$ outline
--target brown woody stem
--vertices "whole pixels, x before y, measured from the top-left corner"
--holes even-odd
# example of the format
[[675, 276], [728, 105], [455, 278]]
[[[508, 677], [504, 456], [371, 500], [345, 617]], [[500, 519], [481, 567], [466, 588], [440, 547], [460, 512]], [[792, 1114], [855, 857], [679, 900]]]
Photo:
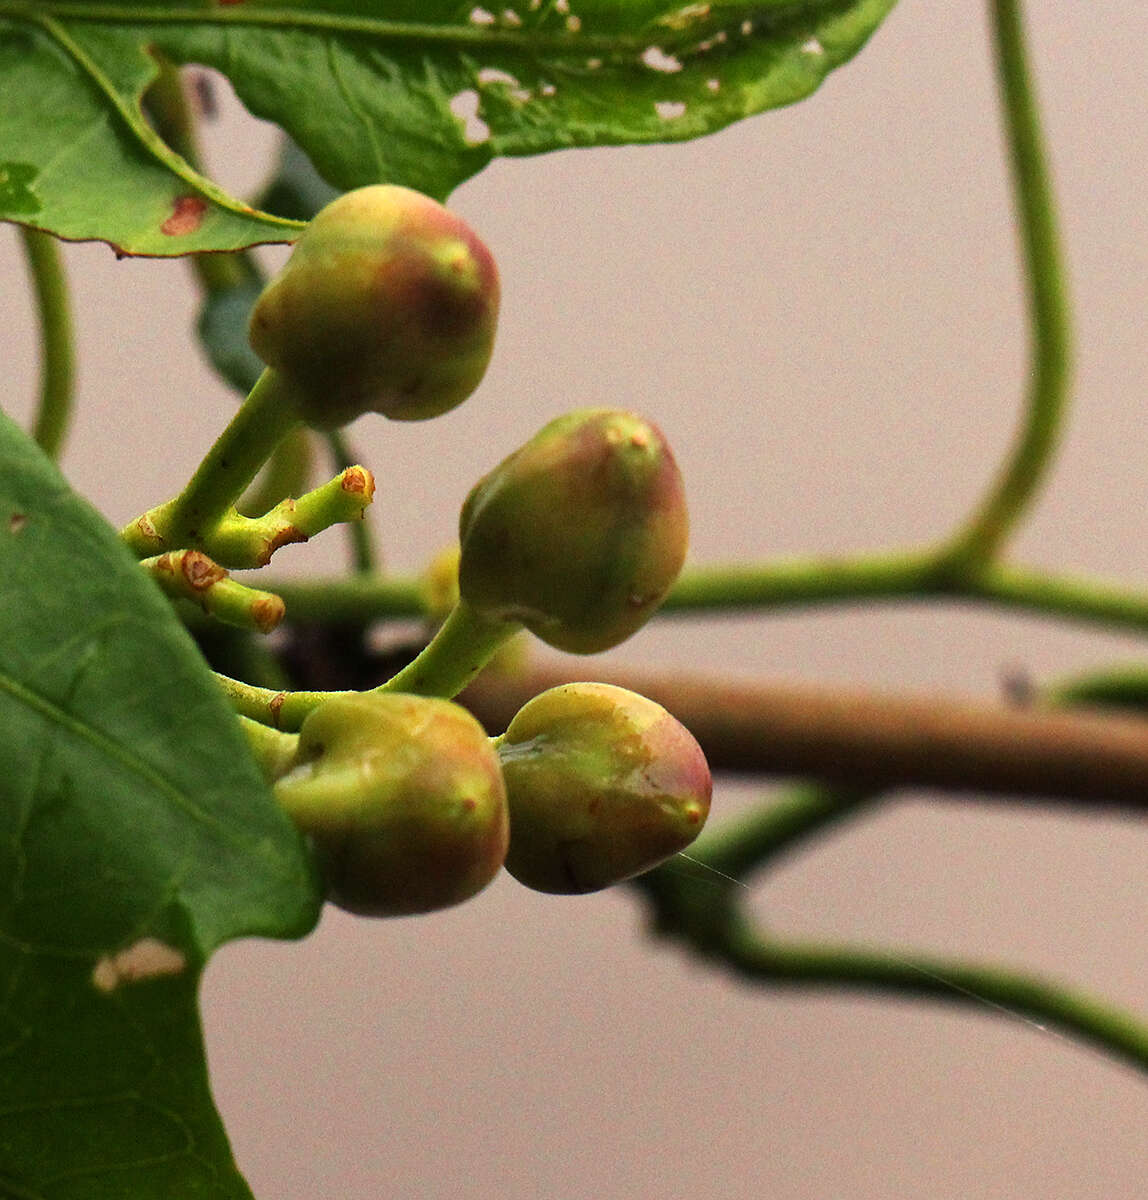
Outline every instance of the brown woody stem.
[[[1022, 708], [921, 696], [914, 697], [786, 683], [733, 683], [723, 679], [611, 669], [595, 665], [595, 678], [635, 690], [662, 704], [693, 732], [714, 770], [821, 779], [864, 790], [915, 786], [1026, 798], [1060, 799], [1088, 806], [1110, 806], [1140, 812], [1148, 811], [1148, 719], [1108, 713]], [[521, 705], [541, 691], [577, 677], [561, 665], [537, 665], [525, 673], [481, 676], [459, 697], [493, 733], [501, 732]]]

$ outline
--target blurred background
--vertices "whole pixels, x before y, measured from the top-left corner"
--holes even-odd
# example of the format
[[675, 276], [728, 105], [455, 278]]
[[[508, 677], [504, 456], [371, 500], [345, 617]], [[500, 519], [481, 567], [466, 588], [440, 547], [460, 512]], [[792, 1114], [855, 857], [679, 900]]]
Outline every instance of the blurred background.
[[[413, 571], [453, 538], [458, 506], [475, 479], [553, 415], [585, 404], [635, 407], [661, 424], [675, 448], [691, 498], [694, 560], [705, 562], [915, 545], [948, 532], [989, 482], [1016, 425], [1027, 363], [1024, 313], [986, 23], [979, 7], [903, 0], [865, 50], [810, 99], [686, 146], [570, 152], [495, 164], [452, 198], [497, 254], [505, 294], [496, 358], [478, 395], [444, 419], [408, 427], [368, 417], [351, 430], [359, 457], [377, 472], [376, 520], [388, 564]], [[397, 1197], [579, 1200], [888, 1197], [1141, 1197], [1148, 1080], [1055, 1034], [994, 1010], [749, 988], [646, 938], [640, 904], [626, 889], [578, 899], [535, 895], [505, 877], [460, 909], [422, 918], [370, 923], [331, 910], [303, 944], [241, 942], [219, 953], [205, 976], [204, 1009], [214, 1088], [240, 1164], [260, 1200]], [[1054, 977], [1148, 1016], [1148, 829], [1129, 821], [918, 794], [898, 796], [770, 873], [752, 903], [777, 932], [998, 961]], [[1148, 218], [1141, 175], [1148, 152], [1142, 57], [1148, 14], [1135, 4], [1031, 4], [1031, 46], [1059, 199], [1078, 327], [1075, 402], [1056, 472], [1013, 550], [1024, 562], [1148, 583], [1145, 303], [1148, 284]], [[81, 367], [78, 419], [63, 465], [73, 483], [117, 525], [179, 487], [235, 406], [188, 338], [197, 299], [181, 263], [117, 261], [104, 246], [70, 247]], [[1143, 641], [985, 610], [936, 604], [655, 622], [612, 657], [748, 678], [802, 679], [992, 698], [1010, 672], [1041, 679], [1146, 653]], [[26, 416], [36, 379], [36, 338], [15, 234], [0, 236], [7, 410]], [[218, 84], [223, 113], [207, 133], [211, 168], [244, 193], [261, 183], [274, 140]], [[275, 559], [294, 573], [341, 570], [346, 548], [337, 531]], [[713, 820], [766, 799], [770, 785], [718, 780]]]

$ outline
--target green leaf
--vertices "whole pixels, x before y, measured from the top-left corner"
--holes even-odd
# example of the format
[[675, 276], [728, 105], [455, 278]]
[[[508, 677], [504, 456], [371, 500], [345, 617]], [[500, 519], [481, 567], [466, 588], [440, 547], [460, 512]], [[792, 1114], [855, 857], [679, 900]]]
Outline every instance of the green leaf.
[[799, 100], [862, 47], [895, 0], [711, 0], [707, 4], [656, 0], [502, 0], [490, 9], [453, 0], [188, 0], [182, 5], [146, 0], [127, 3], [0, 1], [0, 75], [7, 97], [36, 96], [37, 104], [10, 104], [0, 119], [0, 217], [26, 222], [70, 238], [103, 238], [127, 253], [165, 255], [290, 239], [296, 226], [228, 199], [164, 147], [141, 116], [140, 97], [157, 72], [157, 55], [181, 64], [202, 63], [225, 73], [250, 111], [285, 128], [331, 184], [341, 189], [382, 181], [406, 184], [440, 198], [498, 155], [528, 155], [566, 147], [673, 141], [697, 137], [769, 108]]
[[7, 418], [0, 420], [0, 1196], [69, 1200], [133, 1197], [247, 1197], [208, 1090], [197, 1010], [197, 984], [207, 956], [223, 941], [243, 935], [300, 936], [312, 927], [319, 906], [313, 869], [297, 835], [274, 803], [207, 668], [167, 604], [100, 517], [69, 490], [49, 460]]

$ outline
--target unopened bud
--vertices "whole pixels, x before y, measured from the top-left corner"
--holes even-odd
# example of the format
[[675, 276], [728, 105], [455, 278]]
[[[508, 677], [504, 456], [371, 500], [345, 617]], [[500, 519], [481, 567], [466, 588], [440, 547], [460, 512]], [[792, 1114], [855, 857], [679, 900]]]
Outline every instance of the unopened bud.
[[475, 485], [461, 510], [459, 583], [461, 596], [476, 612], [493, 621], [517, 621], [555, 648], [576, 653], [593, 653], [615, 646], [640, 628], [660, 604], [680, 571], [687, 549], [688, 523], [682, 479], [662, 432], [635, 414], [606, 408], [573, 412], [550, 423]]
[[480, 382], [491, 356], [499, 306], [499, 280], [490, 251], [460, 218], [422, 193], [394, 185], [373, 185], [346, 193], [322, 209], [304, 230], [283, 270], [268, 284], [253, 308], [249, 329], [251, 345], [262, 360], [285, 376], [301, 395], [303, 420], [319, 429], [337, 428], [370, 410], [398, 420], [422, 420], [449, 411], [467, 398]]
[[661, 706], [633, 692], [607, 684], [577, 683], [556, 687], [535, 697], [520, 710], [498, 743], [510, 808], [511, 839], [505, 866], [514, 877], [531, 888], [550, 893], [585, 893], [603, 888], [649, 869], [688, 846], [702, 829], [709, 811], [712, 787], [709, 767], [693, 736]]
[[505, 856], [508, 835], [505, 790], [497, 755], [478, 722], [462, 708], [447, 701], [391, 693], [331, 697], [303, 721], [294, 765], [274, 785], [276, 796], [299, 828], [313, 839], [333, 902], [352, 912], [377, 916], [421, 913], [453, 905], [476, 894], [497, 874]]

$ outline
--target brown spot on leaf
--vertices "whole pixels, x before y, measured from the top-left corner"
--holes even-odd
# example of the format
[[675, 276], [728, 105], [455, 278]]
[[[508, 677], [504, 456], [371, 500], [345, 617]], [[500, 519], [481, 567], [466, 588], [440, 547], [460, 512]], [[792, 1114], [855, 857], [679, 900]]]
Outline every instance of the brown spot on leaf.
[[106, 993], [114, 990], [123, 983], [131, 983], [161, 976], [179, 974], [187, 968], [187, 961], [182, 952], [152, 937], [144, 937], [123, 950], [103, 956], [93, 968], [91, 979], [94, 986], [99, 990]]
[[18, 534], [24, 529], [28, 522], [27, 514], [20, 512], [13, 512], [10, 517], [8, 524], [9, 532], [13, 534]]
[[161, 232], [166, 235], [175, 237], [189, 235], [199, 229], [208, 206], [202, 197], [194, 195], [178, 196], [174, 202], [171, 215], [161, 224]]

